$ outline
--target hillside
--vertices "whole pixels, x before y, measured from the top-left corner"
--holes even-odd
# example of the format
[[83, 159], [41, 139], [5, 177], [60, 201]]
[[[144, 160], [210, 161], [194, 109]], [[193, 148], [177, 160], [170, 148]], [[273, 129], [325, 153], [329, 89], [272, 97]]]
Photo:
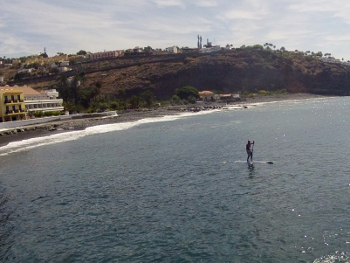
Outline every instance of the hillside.
[[[350, 95], [350, 66], [340, 63], [326, 63], [314, 57], [297, 54], [275, 52], [266, 50], [246, 50], [236, 49], [210, 54], [204, 54], [194, 53], [190, 54], [154, 55], [135, 57], [122, 57], [108, 60], [92, 62], [86, 62], [73, 65], [74, 70], [64, 74], [71, 75], [82, 72], [86, 75], [83, 87], [87, 87], [99, 81], [102, 83], [101, 94], [112, 96], [118, 94], [119, 90], [124, 89], [127, 96], [138, 95], [147, 90], [151, 90], [158, 99], [169, 99], [174, 93], [175, 89], [189, 85], [201, 90], [219, 90], [224, 93], [241, 92], [245, 91], [254, 92], [261, 90], [271, 91], [285, 89], [289, 92], [303, 92], [332, 95]], [[55, 85], [57, 76], [49, 76], [28, 80], [12, 81], [8, 84], [29, 85], [37, 90]], [[8, 78], [17, 71], [10, 72], [3, 68], [4, 75]]]

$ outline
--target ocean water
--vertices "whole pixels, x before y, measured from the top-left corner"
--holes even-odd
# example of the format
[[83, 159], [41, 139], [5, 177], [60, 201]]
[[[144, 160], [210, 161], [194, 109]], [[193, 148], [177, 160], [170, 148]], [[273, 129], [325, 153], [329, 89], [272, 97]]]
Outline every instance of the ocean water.
[[[266, 103], [249, 105], [247, 109], [232, 107], [222, 110], [142, 120], [137, 122], [105, 125], [12, 143], [0, 148], [0, 262], [294, 262], [350, 262], [350, 142], [349, 137], [350, 97], [339, 97], [297, 101]], [[253, 163], [250, 167], [246, 162], [245, 144], [248, 140], [255, 140]]]

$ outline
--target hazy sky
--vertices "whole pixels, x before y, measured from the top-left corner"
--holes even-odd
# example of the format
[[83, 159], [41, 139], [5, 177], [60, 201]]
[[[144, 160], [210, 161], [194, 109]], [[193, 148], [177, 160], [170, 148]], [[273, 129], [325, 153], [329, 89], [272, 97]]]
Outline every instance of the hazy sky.
[[80, 50], [95, 52], [107, 50], [129, 49], [137, 46], [144, 47], [149, 45], [154, 48], [163, 48], [175, 45], [180, 46], [196, 47], [198, 34], [202, 35], [204, 43], [208, 37], [213, 44], [224, 46], [231, 43], [234, 47], [258, 44], [271, 43], [278, 48], [284, 47], [288, 50], [295, 50], [331, 53], [334, 57], [350, 61], [350, 1], [344, 0], [193, 0], [0, 0], [0, 57], [17, 57], [25, 55], [38, 54], [46, 48], [48, 55], [52, 56], [59, 52], [74, 54]]

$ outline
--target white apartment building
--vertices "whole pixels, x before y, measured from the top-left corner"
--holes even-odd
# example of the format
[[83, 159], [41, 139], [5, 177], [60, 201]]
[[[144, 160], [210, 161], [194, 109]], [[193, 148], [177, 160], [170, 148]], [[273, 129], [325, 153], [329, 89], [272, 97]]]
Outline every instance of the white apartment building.
[[93, 53], [90, 54], [90, 59], [93, 60], [97, 60], [109, 58], [115, 58], [121, 55], [122, 53], [122, 51], [118, 50], [116, 51], [109, 51]]
[[54, 89], [46, 90], [39, 92], [38, 92], [31, 88], [26, 86], [22, 86], [22, 87], [17, 88], [23, 90], [24, 96], [24, 101], [27, 114], [28, 112], [43, 111], [41, 112], [57, 111], [62, 111], [64, 110], [63, 103], [63, 99], [59, 99], [58, 96], [59, 96], [58, 92]]
[[172, 54], [174, 54], [178, 53], [178, 47], [177, 46], [174, 46], [166, 48], [166, 51]]
[[198, 51], [201, 53], [212, 53], [220, 51], [221, 49], [220, 45], [216, 45], [218, 46], [215, 46], [207, 48], [203, 48]]

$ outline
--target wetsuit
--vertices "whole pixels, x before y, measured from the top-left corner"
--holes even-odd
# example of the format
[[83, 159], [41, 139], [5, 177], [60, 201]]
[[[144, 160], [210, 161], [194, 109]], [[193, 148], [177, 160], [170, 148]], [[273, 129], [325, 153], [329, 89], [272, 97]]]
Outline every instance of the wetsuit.
[[253, 153], [250, 147], [251, 145], [251, 144], [249, 141], [246, 145], [246, 151], [248, 156], [247, 159], [247, 163], [249, 160], [250, 157], [252, 161], [252, 157]]

